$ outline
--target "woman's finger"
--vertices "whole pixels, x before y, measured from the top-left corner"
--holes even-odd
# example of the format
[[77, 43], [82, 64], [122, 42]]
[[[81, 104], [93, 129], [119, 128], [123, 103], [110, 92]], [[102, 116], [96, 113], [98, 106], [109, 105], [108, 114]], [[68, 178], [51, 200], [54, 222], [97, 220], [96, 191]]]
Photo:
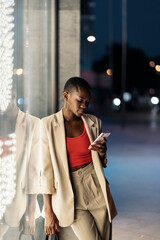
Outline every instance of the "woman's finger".
[[56, 234], [54, 233], [56, 232], [54, 227], [53, 226], [50, 230], [50, 235]]
[[95, 151], [101, 151], [101, 149], [105, 151], [106, 151], [107, 147], [106, 149], [106, 145], [102, 145], [99, 144], [95, 145], [90, 145], [89, 149]]
[[55, 224], [55, 230], [59, 232], [60, 230], [59, 223], [58, 219]]

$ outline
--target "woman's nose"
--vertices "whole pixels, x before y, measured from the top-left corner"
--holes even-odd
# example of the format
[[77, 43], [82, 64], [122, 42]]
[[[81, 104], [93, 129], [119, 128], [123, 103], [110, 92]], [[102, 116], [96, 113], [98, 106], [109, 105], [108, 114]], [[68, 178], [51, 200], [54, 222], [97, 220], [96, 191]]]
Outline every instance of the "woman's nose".
[[86, 105], [87, 104], [83, 103], [81, 104], [81, 108], [86, 109]]

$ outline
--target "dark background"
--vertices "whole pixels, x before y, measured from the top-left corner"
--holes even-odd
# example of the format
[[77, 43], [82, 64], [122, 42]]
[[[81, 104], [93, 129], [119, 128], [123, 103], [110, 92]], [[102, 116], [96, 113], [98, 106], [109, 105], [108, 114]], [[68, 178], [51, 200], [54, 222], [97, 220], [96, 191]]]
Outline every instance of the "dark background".
[[[160, 64], [160, 20], [159, 16], [160, 8], [160, 3], [158, 0], [152, 1], [134, 1], [104, 0], [100, 1], [96, 0], [81, 0], [81, 76], [85, 78], [91, 85], [93, 89], [93, 99], [89, 111], [93, 112], [105, 117], [109, 117], [113, 119], [119, 119], [120, 122], [127, 122], [127, 119], [139, 119], [145, 122], [151, 115], [153, 111], [156, 112], [156, 116], [159, 117], [159, 103], [154, 105], [151, 101], [151, 97], [157, 97], [159, 102], [160, 94], [160, 73], [154, 67]], [[92, 35], [96, 37], [96, 41], [92, 42], [87, 41], [88, 35]], [[118, 106], [113, 104], [114, 98], [119, 98], [122, 103]], [[130, 99], [125, 101], [122, 94], [129, 93]], [[111, 76], [106, 73], [107, 69], [111, 69]], [[126, 16], [125, 21], [123, 20], [125, 12], [126, 7]], [[154, 65], [151, 67], [151, 61], [153, 61]], [[125, 39], [122, 37], [125, 33]]]

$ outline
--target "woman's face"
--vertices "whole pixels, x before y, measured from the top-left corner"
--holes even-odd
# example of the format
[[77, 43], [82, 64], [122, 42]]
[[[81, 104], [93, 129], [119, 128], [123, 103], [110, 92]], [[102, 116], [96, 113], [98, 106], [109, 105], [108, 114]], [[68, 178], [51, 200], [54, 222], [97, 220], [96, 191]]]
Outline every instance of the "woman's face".
[[78, 117], [81, 117], [84, 113], [89, 104], [91, 97], [87, 90], [86, 90], [82, 88], [78, 87], [77, 89], [75, 88], [72, 89], [71, 93], [67, 92], [64, 93], [65, 105], [68, 111], [72, 112], [72, 113]]

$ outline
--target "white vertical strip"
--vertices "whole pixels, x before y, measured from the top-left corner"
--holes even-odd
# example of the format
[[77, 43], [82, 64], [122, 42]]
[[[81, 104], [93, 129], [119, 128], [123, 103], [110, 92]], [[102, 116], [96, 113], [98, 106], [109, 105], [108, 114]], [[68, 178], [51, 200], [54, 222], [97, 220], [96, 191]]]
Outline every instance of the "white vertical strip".
[[12, 87], [13, 75], [13, 62], [14, 56], [13, 58], [14, 48], [14, 30], [13, 32], [14, 26], [14, 19], [13, 15], [14, 9], [14, 0], [0, 0], [0, 112], [4, 112], [7, 108], [10, 102], [11, 98]]

